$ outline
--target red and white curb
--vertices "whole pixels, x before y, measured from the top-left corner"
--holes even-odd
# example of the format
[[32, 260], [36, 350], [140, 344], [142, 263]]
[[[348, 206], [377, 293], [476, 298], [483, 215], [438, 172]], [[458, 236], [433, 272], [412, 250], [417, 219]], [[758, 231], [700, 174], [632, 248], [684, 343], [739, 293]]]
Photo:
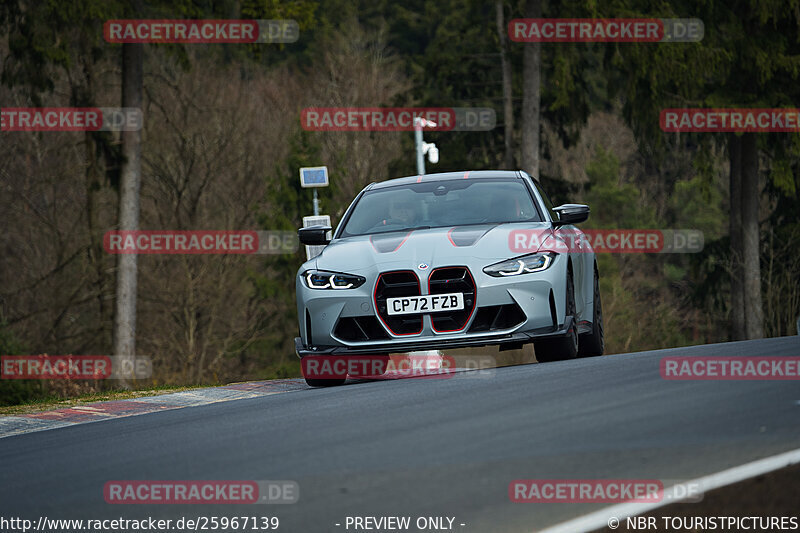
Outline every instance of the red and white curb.
[[[310, 389], [303, 379], [279, 379], [274, 380], [237, 383], [219, 387], [213, 387], [132, 399], [99, 402], [72, 407], [20, 415], [0, 416], [0, 438], [93, 422], [183, 408], [236, 400], [256, 398], [275, 394]], [[432, 369], [425, 375], [410, 375], [406, 372], [397, 372], [389, 371], [378, 379], [391, 380], [414, 378], [428, 378], [468, 372], [473, 369], [459, 368], [452, 369]], [[416, 352], [423, 354], [438, 354], [438, 352]], [[490, 372], [494, 369], [485, 369], [482, 374]]]
[[283, 379], [276, 380], [240, 383], [219, 387], [199, 389], [175, 393], [131, 399], [100, 402], [72, 407], [34, 413], [0, 417], [0, 438], [86, 423], [163, 411], [236, 400], [254, 398], [294, 391], [308, 389], [304, 379]]

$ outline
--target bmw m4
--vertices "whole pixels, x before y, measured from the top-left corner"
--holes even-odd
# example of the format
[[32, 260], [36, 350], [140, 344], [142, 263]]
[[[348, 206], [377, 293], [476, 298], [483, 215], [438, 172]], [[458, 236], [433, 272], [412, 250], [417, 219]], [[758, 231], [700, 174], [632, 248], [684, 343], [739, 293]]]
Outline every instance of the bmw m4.
[[[511, 349], [533, 342], [538, 362], [602, 355], [604, 348], [602, 311], [595, 254], [575, 225], [588, 219], [589, 206], [568, 203], [554, 208], [538, 181], [522, 171], [468, 171], [404, 177], [366, 186], [350, 205], [331, 238], [331, 226], [315, 226], [299, 229], [300, 243], [325, 246], [321, 253], [301, 266], [295, 279], [300, 336], [294, 340], [299, 357], [373, 355], [437, 349], [489, 346]], [[341, 384], [345, 379], [321, 380], [305, 377], [314, 386]]]

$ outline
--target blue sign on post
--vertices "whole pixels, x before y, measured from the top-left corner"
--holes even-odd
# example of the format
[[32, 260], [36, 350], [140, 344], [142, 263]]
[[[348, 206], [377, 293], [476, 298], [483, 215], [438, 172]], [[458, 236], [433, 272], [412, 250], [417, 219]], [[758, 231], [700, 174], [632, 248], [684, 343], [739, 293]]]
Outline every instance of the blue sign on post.
[[320, 167], [306, 167], [300, 168], [301, 187], [305, 188], [322, 187], [327, 187], [329, 184], [327, 166], [322, 166]]

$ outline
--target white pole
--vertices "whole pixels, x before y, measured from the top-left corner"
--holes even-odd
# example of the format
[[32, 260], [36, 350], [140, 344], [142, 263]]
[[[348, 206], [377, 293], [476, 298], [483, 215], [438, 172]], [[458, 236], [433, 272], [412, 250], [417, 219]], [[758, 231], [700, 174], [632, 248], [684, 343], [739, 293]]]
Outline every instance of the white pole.
[[418, 175], [425, 175], [425, 168], [423, 148], [422, 121], [421, 117], [414, 117], [415, 142], [416, 146], [417, 168]]

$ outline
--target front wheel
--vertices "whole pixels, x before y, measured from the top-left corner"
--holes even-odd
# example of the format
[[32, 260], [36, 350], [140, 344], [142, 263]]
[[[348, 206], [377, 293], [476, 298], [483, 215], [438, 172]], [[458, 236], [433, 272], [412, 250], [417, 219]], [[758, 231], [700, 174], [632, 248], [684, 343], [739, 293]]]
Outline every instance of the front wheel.
[[594, 275], [593, 318], [592, 331], [589, 333], [581, 335], [579, 341], [579, 357], [590, 357], [603, 355], [604, 351], [604, 329], [602, 309], [599, 287], [599, 274], [595, 268]]
[[578, 338], [576, 322], [575, 318], [576, 312], [573, 277], [571, 270], [568, 270], [566, 291], [567, 295], [565, 321], [572, 317], [572, 325], [566, 336], [534, 341], [535, 353], [537, 361], [542, 362], [548, 362], [572, 359], [576, 358], [578, 351]]
[[[301, 372], [307, 384], [312, 387], [329, 387], [340, 386], [346, 382], [347, 374], [336, 367], [329, 358], [312, 356], [307, 356], [301, 359]], [[327, 361], [327, 366], [324, 365]]]

